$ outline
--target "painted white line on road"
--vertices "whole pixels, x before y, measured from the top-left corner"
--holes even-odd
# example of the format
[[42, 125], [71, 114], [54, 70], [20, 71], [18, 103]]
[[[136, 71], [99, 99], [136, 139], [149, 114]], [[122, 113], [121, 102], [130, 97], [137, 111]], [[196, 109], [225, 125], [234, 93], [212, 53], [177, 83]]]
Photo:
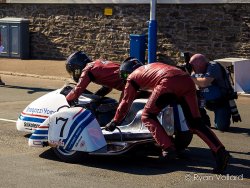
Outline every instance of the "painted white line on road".
[[14, 120], [6, 119], [0, 118], [0, 121], [12, 122], [16, 123], [18, 121]]

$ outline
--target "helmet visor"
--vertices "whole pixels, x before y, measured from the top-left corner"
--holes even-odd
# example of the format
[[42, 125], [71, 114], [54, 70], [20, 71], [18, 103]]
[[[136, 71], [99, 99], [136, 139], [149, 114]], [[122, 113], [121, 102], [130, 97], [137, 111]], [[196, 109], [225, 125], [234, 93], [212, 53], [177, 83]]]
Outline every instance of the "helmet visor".
[[73, 76], [73, 72], [70, 66], [71, 65], [66, 64], [66, 70], [70, 76]]
[[127, 79], [129, 75], [129, 73], [123, 72], [121, 72], [120, 75], [121, 78], [125, 80], [127, 80]]

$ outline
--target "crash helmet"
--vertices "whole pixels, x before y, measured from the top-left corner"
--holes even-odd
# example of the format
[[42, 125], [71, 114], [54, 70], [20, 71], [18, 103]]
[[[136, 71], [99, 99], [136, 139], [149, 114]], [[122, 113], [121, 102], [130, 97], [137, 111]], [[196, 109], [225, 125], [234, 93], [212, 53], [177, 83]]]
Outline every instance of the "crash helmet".
[[129, 75], [130, 74], [136, 69], [141, 66], [143, 65], [137, 58], [133, 57], [130, 57], [128, 58], [122, 62], [121, 66], [120, 67], [120, 75], [121, 79], [126, 80]]
[[206, 57], [204, 55], [200, 54], [194, 54], [190, 59], [190, 61], [189, 62], [193, 69], [196, 74], [198, 74], [205, 73], [208, 65], [208, 61]]
[[67, 58], [66, 63], [66, 69], [67, 71], [71, 76], [74, 80], [76, 82], [78, 82], [79, 79], [83, 69], [84, 69], [87, 64], [87, 63], [91, 62], [91, 60], [85, 53], [81, 51], [78, 51], [73, 53]]

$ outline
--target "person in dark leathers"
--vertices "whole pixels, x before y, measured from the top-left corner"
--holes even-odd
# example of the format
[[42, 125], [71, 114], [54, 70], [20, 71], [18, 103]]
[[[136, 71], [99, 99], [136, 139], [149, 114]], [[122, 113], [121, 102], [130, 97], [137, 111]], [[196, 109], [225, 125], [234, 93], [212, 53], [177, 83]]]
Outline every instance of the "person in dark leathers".
[[153, 137], [163, 150], [162, 154], [164, 158], [171, 159], [176, 158], [176, 150], [172, 141], [158, 121], [157, 116], [161, 110], [173, 101], [176, 101], [181, 104], [190, 129], [200, 137], [210, 148], [216, 159], [216, 166], [213, 171], [216, 173], [222, 173], [225, 169], [227, 165], [229, 157], [229, 153], [225, 149], [223, 145], [209, 127], [202, 124], [196, 94], [196, 87], [189, 74], [175, 67], [158, 62], [157, 62], [142, 66], [138, 63], [136, 59], [128, 59], [123, 62], [120, 68], [120, 74], [122, 78], [127, 79], [127, 82], [124, 90], [124, 94], [116, 112], [115, 116], [112, 121], [105, 126], [105, 130], [112, 131], [119, 125], [120, 125], [127, 113], [135, 97], [136, 92], [140, 89], [143, 90], [152, 90], [152, 93], [147, 102], [143, 110], [142, 117], [142, 121], [152, 134]]
[[66, 65], [66, 71], [70, 74], [77, 84], [66, 97], [66, 100], [70, 103], [75, 100], [79, 98], [79, 97], [86, 89], [88, 85], [92, 82], [102, 86], [94, 95], [104, 96], [111, 92], [113, 88], [121, 91], [123, 90], [125, 85], [122, 79], [120, 78], [119, 73], [120, 64], [109, 61], [98, 59], [93, 61], [82, 51], [77, 52], [73, 53], [67, 58]]
[[[230, 124], [230, 120], [232, 116], [233, 123], [234, 122], [242, 121], [241, 120], [236, 104], [233, 97], [234, 92], [225, 69], [218, 63], [212, 61], [208, 61], [204, 55], [200, 54], [194, 54], [191, 58], [189, 62], [193, 69], [194, 73], [192, 74], [192, 78], [195, 83], [199, 88], [200, 94], [204, 101], [204, 107], [208, 109], [214, 112], [214, 125], [218, 130], [225, 131], [229, 130]], [[203, 115], [207, 115], [206, 114], [205, 108], [203, 108]]]
[[[93, 61], [82, 51], [72, 53], [67, 59], [66, 64], [66, 70], [72, 77], [77, 84], [71, 91], [71, 92], [66, 95], [66, 99], [69, 104], [74, 103], [75, 100], [79, 98], [79, 97], [86, 89], [88, 85], [92, 82], [102, 86], [99, 90], [94, 93], [94, 94], [102, 97], [106, 95], [112, 91], [113, 88], [119, 91], [123, 91], [125, 86], [125, 82], [121, 78], [119, 74], [120, 64], [105, 60], [99, 59]], [[149, 96], [149, 92], [137, 92], [137, 98], [146, 98]], [[121, 95], [122, 97], [122, 92]]]

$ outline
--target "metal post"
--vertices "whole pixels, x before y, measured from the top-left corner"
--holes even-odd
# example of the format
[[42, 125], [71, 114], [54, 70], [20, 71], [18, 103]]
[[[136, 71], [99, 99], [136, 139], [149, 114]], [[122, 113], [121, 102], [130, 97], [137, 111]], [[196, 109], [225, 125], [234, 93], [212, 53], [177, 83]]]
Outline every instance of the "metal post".
[[156, 61], [156, 57], [157, 39], [157, 22], [155, 18], [156, 10], [157, 0], [151, 0], [151, 2], [150, 7], [151, 5], [150, 12], [150, 18], [148, 32], [148, 63], [151, 63]]

